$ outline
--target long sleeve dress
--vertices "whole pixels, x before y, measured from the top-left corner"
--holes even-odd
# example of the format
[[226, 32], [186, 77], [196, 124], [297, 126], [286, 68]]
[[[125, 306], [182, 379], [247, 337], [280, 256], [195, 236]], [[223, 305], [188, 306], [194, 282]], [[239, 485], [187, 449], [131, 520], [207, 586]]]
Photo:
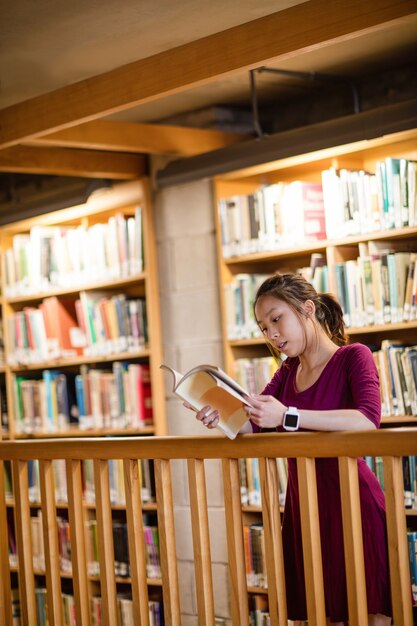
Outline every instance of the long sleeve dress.
[[[306, 390], [297, 392], [295, 376], [299, 362], [298, 358], [288, 358], [261, 393], [277, 397], [285, 406], [294, 406], [299, 409], [323, 411], [339, 409], [357, 409], [379, 428], [381, 406], [378, 376], [371, 351], [363, 344], [352, 344], [338, 348], [326, 365], [318, 380]], [[347, 596], [340, 494], [338, 462], [335, 458], [316, 459], [317, 485], [326, 613], [332, 622], [348, 620]], [[391, 611], [384, 494], [376, 478], [363, 459], [359, 457], [358, 462], [368, 613], [373, 614], [379, 613], [390, 616]], [[307, 616], [302, 547], [298, 483], [295, 459], [288, 459], [288, 483], [282, 529], [287, 596], [288, 618], [294, 620], [306, 620]], [[259, 428], [252, 423], [253, 432], [259, 432]]]

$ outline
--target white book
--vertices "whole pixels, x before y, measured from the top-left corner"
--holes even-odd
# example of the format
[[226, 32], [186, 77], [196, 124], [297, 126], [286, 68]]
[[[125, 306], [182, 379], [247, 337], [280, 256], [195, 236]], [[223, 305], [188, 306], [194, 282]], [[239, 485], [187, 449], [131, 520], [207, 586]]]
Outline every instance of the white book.
[[240, 385], [217, 366], [203, 364], [193, 368], [183, 375], [170, 367], [162, 364], [161, 368], [172, 373], [173, 385], [172, 391], [179, 397], [190, 404], [196, 412], [208, 405], [219, 411], [220, 417], [217, 427], [230, 439], [234, 439], [242, 427], [249, 420], [243, 405], [251, 406], [247, 398], [248, 394]]

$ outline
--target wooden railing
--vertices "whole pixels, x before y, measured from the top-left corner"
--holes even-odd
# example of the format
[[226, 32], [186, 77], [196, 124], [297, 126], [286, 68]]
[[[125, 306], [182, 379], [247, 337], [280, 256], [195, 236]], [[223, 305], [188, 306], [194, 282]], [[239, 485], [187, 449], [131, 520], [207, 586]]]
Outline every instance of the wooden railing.
[[417, 430], [400, 428], [375, 432], [271, 434], [240, 436], [234, 442], [221, 437], [182, 437], [107, 439], [43, 440], [0, 443], [0, 624], [12, 624], [7, 529], [7, 512], [3, 482], [4, 460], [11, 460], [13, 480], [20, 603], [23, 626], [36, 626], [36, 609], [30, 526], [27, 460], [39, 459], [41, 503], [46, 571], [47, 600], [50, 626], [62, 626], [61, 587], [52, 460], [64, 458], [66, 467], [73, 581], [77, 626], [91, 625], [82, 486], [82, 460], [93, 459], [94, 465], [103, 625], [114, 626], [118, 623], [108, 459], [123, 459], [132, 595], [136, 625], [149, 626], [147, 585], [138, 459], [154, 459], [164, 612], [167, 626], [177, 626], [181, 624], [171, 476], [171, 459], [186, 459], [188, 464], [190, 503], [192, 523], [199, 625], [214, 626], [214, 608], [204, 459], [222, 459], [225, 512], [230, 580], [232, 621], [234, 625], [245, 626], [249, 623], [246, 575], [239, 482], [239, 458], [259, 458], [269, 606], [271, 625], [287, 626], [287, 620], [276, 457], [296, 457], [300, 489], [300, 506], [309, 626], [326, 624], [323, 588], [317, 494], [314, 458], [339, 457], [340, 476], [349, 615], [350, 626], [364, 626], [367, 622], [367, 612], [357, 464], [356, 457], [366, 455], [383, 457], [393, 614], [395, 626], [413, 626], [401, 456], [417, 455]]

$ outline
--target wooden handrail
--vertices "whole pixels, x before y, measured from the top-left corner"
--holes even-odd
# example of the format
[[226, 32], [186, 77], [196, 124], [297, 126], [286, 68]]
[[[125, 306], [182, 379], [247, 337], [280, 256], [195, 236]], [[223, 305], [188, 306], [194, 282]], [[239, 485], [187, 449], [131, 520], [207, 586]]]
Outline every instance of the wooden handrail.
[[[265, 561], [271, 622], [275, 626], [284, 626], [287, 622], [283, 550], [280, 525], [279, 486], [275, 457], [295, 457], [297, 464], [307, 608], [309, 623], [316, 626], [325, 626], [326, 622], [315, 462], [317, 458], [339, 458], [339, 469], [346, 569], [349, 619], [352, 626], [360, 626], [367, 621], [367, 613], [357, 456], [377, 456], [383, 458], [387, 515], [387, 527], [394, 623], [412, 626], [412, 617], [401, 456], [417, 455], [417, 431], [410, 428], [362, 432], [273, 434], [245, 435], [231, 441], [222, 437], [187, 437], [50, 439], [0, 442], [0, 477], [3, 477], [3, 461], [11, 461], [14, 493], [15, 530], [19, 564], [19, 592], [22, 616], [25, 624], [35, 623], [36, 607], [27, 460], [39, 460], [40, 500], [45, 550], [46, 584], [50, 626], [61, 626], [63, 622], [57, 537], [56, 508], [52, 460], [65, 460], [71, 545], [73, 588], [77, 621], [85, 626], [91, 623], [90, 592], [86, 551], [85, 510], [82, 489], [82, 460], [93, 460], [95, 490], [102, 615], [107, 626], [118, 626], [117, 583], [114, 566], [114, 553], [108, 460], [122, 459], [126, 502], [126, 516], [130, 561], [130, 574], [134, 620], [140, 626], [149, 626], [145, 539], [143, 530], [139, 459], [154, 459], [164, 613], [166, 626], [180, 626], [181, 619], [171, 467], [171, 460], [178, 459], [187, 460], [199, 618], [199, 626], [214, 626], [214, 604], [204, 459], [222, 459], [232, 621], [234, 625], [247, 626], [249, 621], [242, 508], [240, 498], [239, 459], [258, 457], [265, 547]], [[10, 567], [6, 558], [1, 558], [0, 610], [5, 615], [10, 617], [10, 592], [4, 582], [10, 580]], [[0, 529], [7, 530], [7, 509], [3, 487], [0, 491]]]
[[0, 441], [0, 460], [60, 459], [77, 459], [82, 460], [100, 458], [104, 460], [132, 458], [142, 459], [198, 459], [300, 457], [313, 458], [330, 458], [342, 456], [397, 456], [417, 454], [417, 429], [408, 427], [391, 429], [324, 433], [312, 432], [248, 435], [242, 435], [232, 441], [224, 437], [164, 437], [94, 438], [43, 439], [18, 441]]

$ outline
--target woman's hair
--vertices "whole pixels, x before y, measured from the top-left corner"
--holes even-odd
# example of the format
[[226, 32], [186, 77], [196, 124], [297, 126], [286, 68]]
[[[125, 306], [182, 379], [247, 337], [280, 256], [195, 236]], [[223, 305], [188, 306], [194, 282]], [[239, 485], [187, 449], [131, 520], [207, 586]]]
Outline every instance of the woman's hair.
[[343, 316], [343, 312], [340, 305], [332, 295], [327, 293], [318, 294], [313, 286], [301, 275], [288, 273], [284, 274], [276, 273], [261, 284], [257, 291], [254, 302], [254, 308], [261, 297], [268, 295], [275, 297], [289, 305], [301, 319], [306, 318], [306, 313], [302, 305], [308, 300], [314, 301], [315, 307], [315, 317], [326, 333], [336, 345], [344, 345], [347, 341], [344, 325]]

